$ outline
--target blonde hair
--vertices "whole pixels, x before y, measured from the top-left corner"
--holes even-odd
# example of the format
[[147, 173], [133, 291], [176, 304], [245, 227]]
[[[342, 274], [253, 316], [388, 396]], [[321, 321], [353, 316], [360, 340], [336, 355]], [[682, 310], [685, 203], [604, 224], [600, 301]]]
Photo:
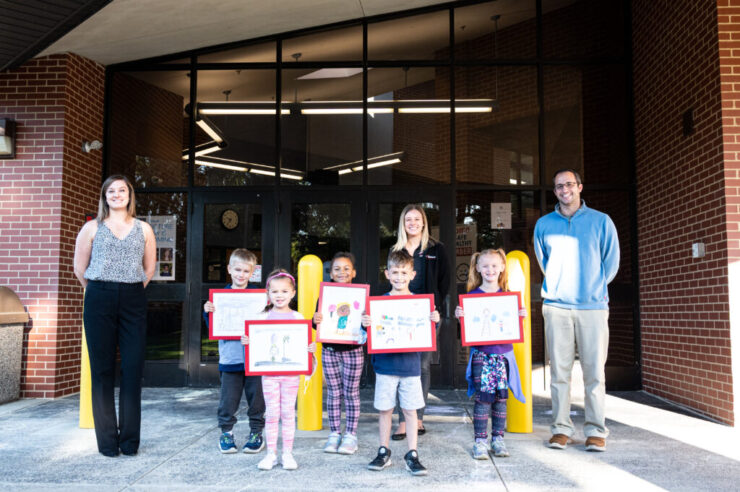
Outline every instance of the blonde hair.
[[103, 221], [110, 216], [110, 209], [106, 197], [107, 190], [112, 184], [114, 182], [119, 180], [124, 181], [128, 189], [129, 195], [129, 201], [127, 207], [127, 212], [129, 217], [136, 217], [136, 209], [134, 189], [130, 181], [125, 175], [110, 175], [103, 183], [100, 194], [97, 215], [96, 219], [98, 223]]
[[434, 238], [429, 235], [427, 217], [424, 210], [420, 204], [409, 204], [401, 211], [398, 228], [398, 239], [391, 249], [393, 251], [398, 251], [405, 248], [408, 238], [405, 229], [405, 217], [407, 213], [413, 210], [420, 212], [422, 218], [423, 224], [421, 243], [421, 251], [425, 251], [430, 241], [434, 242]]
[[496, 249], [487, 249], [474, 253], [471, 257], [467, 283], [466, 287], [468, 292], [474, 290], [482, 285], [482, 277], [476, 268], [479, 258], [486, 255], [497, 255], [501, 258], [503, 265], [503, 271], [499, 273], [498, 284], [501, 291], [508, 291], [508, 272], [506, 268], [506, 252], [501, 248]]
[[244, 248], [238, 248], [233, 251], [230, 256], [229, 260], [229, 264], [235, 261], [239, 261], [250, 264], [254, 267], [257, 263], [257, 259], [256, 255], [252, 252]]

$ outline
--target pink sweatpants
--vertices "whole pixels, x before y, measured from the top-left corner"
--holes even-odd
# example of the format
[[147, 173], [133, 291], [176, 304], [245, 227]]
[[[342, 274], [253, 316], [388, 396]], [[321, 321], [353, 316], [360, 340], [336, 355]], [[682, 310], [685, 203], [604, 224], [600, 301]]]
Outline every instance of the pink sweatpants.
[[268, 452], [277, 453], [278, 423], [282, 419], [283, 452], [292, 452], [296, 426], [296, 401], [300, 380], [299, 376], [262, 376], [262, 386], [266, 408], [265, 421], [265, 433]]

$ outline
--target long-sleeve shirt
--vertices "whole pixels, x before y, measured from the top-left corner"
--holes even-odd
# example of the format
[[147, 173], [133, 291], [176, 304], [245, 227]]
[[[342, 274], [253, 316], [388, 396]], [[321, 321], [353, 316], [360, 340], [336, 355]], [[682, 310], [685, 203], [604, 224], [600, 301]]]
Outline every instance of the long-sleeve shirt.
[[534, 234], [534, 248], [540, 266], [545, 276], [541, 292], [544, 303], [556, 307], [587, 310], [594, 309], [608, 309], [609, 296], [607, 286], [617, 274], [620, 258], [620, 249], [615, 226], [608, 215], [589, 208], [582, 200], [582, 206], [569, 218], [560, 213], [559, 205], [552, 212], [540, 218], [536, 224]]

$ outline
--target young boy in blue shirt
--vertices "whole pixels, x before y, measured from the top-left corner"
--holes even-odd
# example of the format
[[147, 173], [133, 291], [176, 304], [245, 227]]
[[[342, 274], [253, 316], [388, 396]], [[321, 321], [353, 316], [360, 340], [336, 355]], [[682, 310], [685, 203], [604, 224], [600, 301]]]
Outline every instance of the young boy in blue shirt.
[[[375, 459], [369, 463], [368, 470], [380, 471], [391, 465], [389, 444], [391, 431], [392, 415], [398, 397], [407, 425], [408, 451], [404, 457], [407, 469], [413, 476], [427, 475], [427, 469], [420, 463], [416, 449], [417, 441], [417, 409], [424, 407], [424, 402], [420, 377], [421, 373], [420, 356], [418, 352], [377, 354], [372, 355], [372, 362], [376, 375], [374, 406], [379, 412], [379, 433], [381, 446]], [[415, 275], [413, 258], [404, 250], [390, 252], [385, 274], [391, 285], [391, 291], [385, 295], [412, 295], [409, 289], [409, 284]], [[440, 321], [439, 313], [435, 310], [430, 315], [430, 319], [436, 323]], [[362, 321], [365, 328], [369, 327], [371, 323], [370, 315], [364, 315]]]
[[[222, 432], [219, 443], [221, 454], [237, 453], [232, 430], [237, 420], [235, 414], [239, 407], [242, 391], [249, 405], [248, 412], [251, 433], [243, 447], [243, 453], [259, 453], [265, 446], [262, 434], [265, 423], [265, 405], [260, 376], [245, 376], [244, 357], [244, 349], [240, 340], [219, 340], [219, 367], [221, 383], [220, 400], [217, 413], [219, 426]], [[228, 289], [246, 289], [250, 278], [257, 262], [256, 256], [245, 248], [232, 251], [227, 268], [233, 282], [224, 287]], [[204, 318], [208, 324], [208, 313], [214, 312], [214, 305], [209, 301], [204, 304]]]

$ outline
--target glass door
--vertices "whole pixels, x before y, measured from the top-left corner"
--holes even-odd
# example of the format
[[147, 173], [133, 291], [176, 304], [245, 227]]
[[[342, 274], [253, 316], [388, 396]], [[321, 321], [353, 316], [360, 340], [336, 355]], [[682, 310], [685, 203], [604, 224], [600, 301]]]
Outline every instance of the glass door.
[[188, 369], [191, 386], [205, 386], [218, 384], [218, 342], [208, 338], [208, 328], [202, 316], [203, 305], [209, 296], [209, 289], [220, 288], [231, 282], [227, 269], [229, 256], [234, 249], [245, 248], [257, 255], [258, 263], [249, 282], [262, 286], [266, 275], [273, 267], [274, 261], [275, 225], [275, 206], [272, 192], [205, 192], [194, 195], [193, 229], [190, 265], [193, 265], [189, 295], [191, 299], [190, 320], [188, 338], [189, 354]]

